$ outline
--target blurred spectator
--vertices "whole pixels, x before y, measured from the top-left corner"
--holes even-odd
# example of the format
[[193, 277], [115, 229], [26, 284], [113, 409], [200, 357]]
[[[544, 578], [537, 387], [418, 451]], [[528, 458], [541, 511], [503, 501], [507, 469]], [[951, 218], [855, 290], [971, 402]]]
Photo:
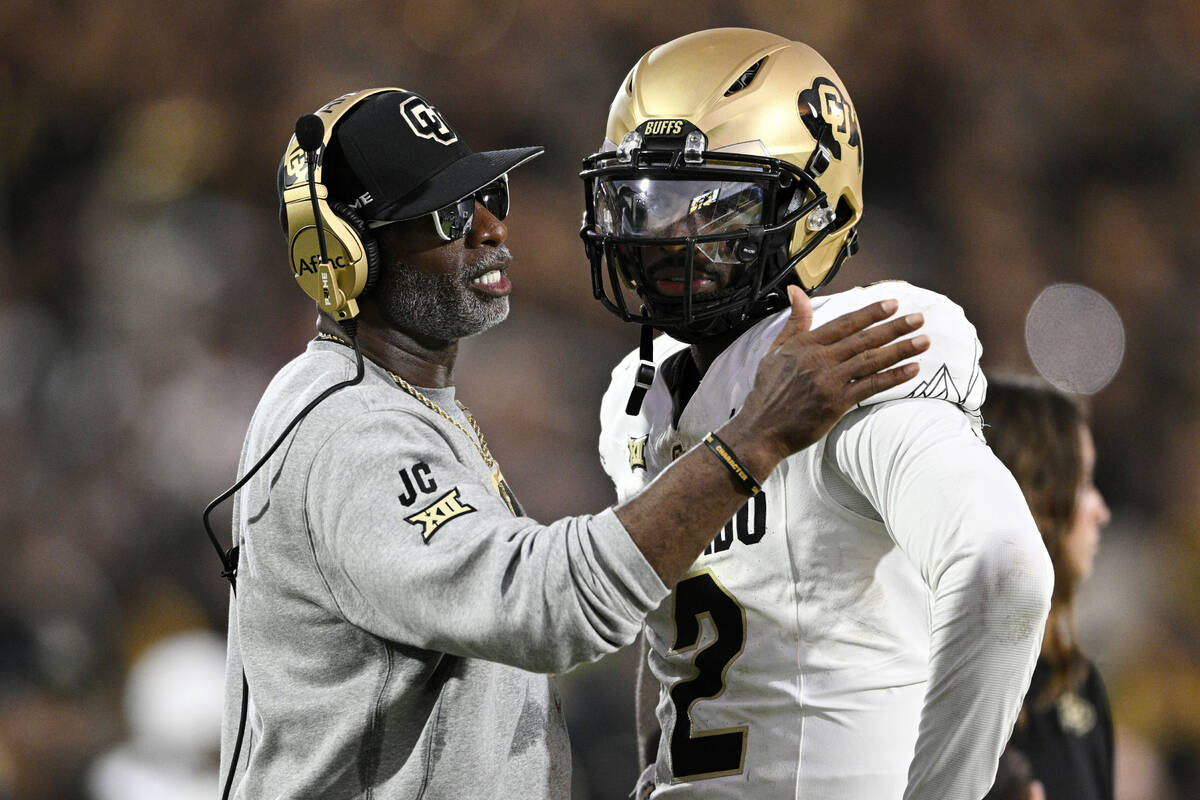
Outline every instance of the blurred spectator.
[[208, 631], [175, 634], [151, 646], [135, 663], [125, 684], [124, 706], [129, 738], [98, 758], [88, 774], [89, 800], [212, 800], [218, 789], [218, 758], [226, 646], [222, 638]]
[[1111, 514], [1093, 480], [1096, 454], [1085, 411], [1071, 396], [1040, 382], [997, 378], [990, 382], [983, 410], [987, 442], [1019, 482], [1054, 565], [1055, 584], [1041, 652], [1011, 743], [1030, 758], [1034, 775], [1044, 784], [1046, 800], [1114, 800], [1113, 727], [1106, 690], [1097, 669], [1079, 647], [1073, 606], [1080, 583], [1091, 574], [1101, 528], [1109, 522]]
[[1001, 755], [994, 785], [982, 800], [1046, 800], [1045, 791], [1041, 783], [1034, 779], [1028, 758], [1010, 744]]

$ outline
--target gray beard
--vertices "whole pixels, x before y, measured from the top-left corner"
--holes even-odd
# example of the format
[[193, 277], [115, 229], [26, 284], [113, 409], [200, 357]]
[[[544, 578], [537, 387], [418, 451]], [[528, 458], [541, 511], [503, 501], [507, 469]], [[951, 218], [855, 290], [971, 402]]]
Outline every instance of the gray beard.
[[470, 276], [492, 265], [498, 266], [510, 257], [506, 248], [502, 246], [488, 252], [487, 256], [458, 273], [433, 275], [419, 271], [399, 261], [387, 266], [380, 277], [380, 285], [375, 289], [381, 311], [391, 325], [422, 337], [448, 343], [479, 334], [502, 322], [509, 314], [508, 297], [490, 297], [476, 292], [468, 287]]

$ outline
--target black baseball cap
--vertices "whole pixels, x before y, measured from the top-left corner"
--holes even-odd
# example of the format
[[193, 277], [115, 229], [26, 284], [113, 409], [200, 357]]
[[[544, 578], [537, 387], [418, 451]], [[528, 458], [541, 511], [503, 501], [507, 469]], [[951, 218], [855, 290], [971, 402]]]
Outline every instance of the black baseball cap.
[[439, 111], [418, 94], [405, 91], [393, 91], [367, 97], [338, 122], [322, 162], [322, 177], [333, 198], [347, 204], [365, 221], [385, 221], [411, 219], [439, 209], [469, 195], [545, 151], [539, 146], [480, 152], [473, 152]]

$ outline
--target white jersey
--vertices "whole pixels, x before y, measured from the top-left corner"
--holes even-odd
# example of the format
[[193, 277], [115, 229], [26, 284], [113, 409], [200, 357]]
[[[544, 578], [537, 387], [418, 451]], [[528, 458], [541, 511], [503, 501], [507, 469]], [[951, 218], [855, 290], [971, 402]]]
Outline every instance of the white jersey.
[[[921, 373], [848, 414], [823, 440], [783, 461], [762, 483], [763, 489], [724, 526], [663, 604], [646, 619], [650, 669], [661, 684], [656, 713], [662, 730], [653, 798], [818, 798], [822, 800], [977, 799], [987, 792], [1032, 672], [1048, 607], [1052, 572], [1036, 529], [1015, 482], [982, 441], [979, 411], [985, 389], [975, 331], [959, 307], [940, 295], [899, 282], [886, 282], [814, 300], [814, 326], [875, 301], [895, 297], [901, 314], [923, 311], [931, 347], [917, 358]], [[687, 346], [664, 336], [655, 340], [656, 377], [636, 418], [624, 412], [639, 357], [635, 351], [616, 368], [602, 405], [601, 456], [623, 502], [740, 408], [753, 383], [759, 361], [787, 320], [786, 310], [755, 325], [715, 359], [675, 425], [662, 363]]]

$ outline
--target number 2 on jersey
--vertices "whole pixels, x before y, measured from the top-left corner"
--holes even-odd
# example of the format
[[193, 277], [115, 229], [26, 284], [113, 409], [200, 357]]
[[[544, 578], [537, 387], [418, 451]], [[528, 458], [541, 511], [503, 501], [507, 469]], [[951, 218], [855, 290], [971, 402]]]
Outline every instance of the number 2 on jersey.
[[708, 615], [716, 636], [714, 641], [696, 652], [691, 662], [699, 673], [693, 678], [676, 682], [668, 692], [675, 709], [675, 724], [670, 736], [672, 770], [676, 780], [695, 780], [738, 774], [743, 770], [748, 727], [744, 726], [716, 730], [696, 731], [690, 714], [697, 703], [718, 697], [725, 691], [725, 675], [729, 666], [743, 651], [745, 643], [745, 611], [708, 570], [682, 579], [675, 587], [674, 621], [676, 632], [673, 652], [686, 652], [698, 646], [702, 633], [701, 618]]

